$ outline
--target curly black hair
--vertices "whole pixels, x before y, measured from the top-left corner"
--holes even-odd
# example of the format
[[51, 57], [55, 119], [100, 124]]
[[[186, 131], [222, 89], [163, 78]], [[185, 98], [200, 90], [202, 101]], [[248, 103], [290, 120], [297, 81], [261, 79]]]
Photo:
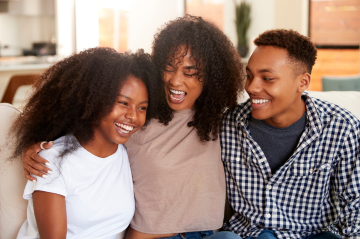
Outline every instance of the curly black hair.
[[[199, 81], [202, 81], [204, 85], [201, 94], [195, 103], [194, 108], [195, 113], [192, 121], [188, 123], [188, 127], [195, 127], [202, 143], [203, 142], [217, 139], [224, 111], [228, 108], [231, 109], [236, 106], [239, 94], [243, 91], [245, 79], [241, 59], [232, 43], [222, 31], [212, 23], [204, 20], [200, 17], [187, 15], [166, 23], [155, 36], [152, 47], [152, 59], [163, 77], [165, 68], [169, 61], [176, 59], [180, 61], [182, 56], [177, 54], [180, 46], [186, 46], [186, 49], [190, 49], [191, 55], [191, 59], [194, 60], [198, 69], [202, 69], [197, 76]], [[173, 112], [165, 100], [165, 92], [162, 90], [162, 100], [159, 106], [159, 122], [167, 124], [173, 119]]]
[[294, 61], [296, 63], [300, 63], [301, 67], [294, 67], [295, 76], [305, 72], [300, 71], [305, 71], [311, 74], [312, 68], [316, 60], [317, 50], [315, 46], [308, 37], [304, 36], [293, 30], [277, 29], [273, 30], [268, 30], [261, 34], [253, 41], [256, 46], [271, 46], [281, 48], [287, 50], [289, 59]]
[[[134, 54], [124, 53], [118, 53], [111, 48], [99, 47], [89, 49], [69, 57], [57, 63], [45, 71], [39, 78], [35, 84], [35, 92], [29, 100], [23, 112], [13, 124], [12, 129], [17, 139], [15, 151], [13, 157], [20, 155], [23, 149], [43, 140], [50, 141], [69, 134], [76, 135], [80, 142], [85, 144], [93, 139], [95, 128], [99, 126], [100, 121], [111, 112], [123, 84], [130, 74], [143, 81], [147, 87], [149, 98], [149, 105], [146, 118], [146, 124], [156, 114], [157, 110], [156, 104], [159, 90], [161, 90], [156, 70], [150, 55], [141, 50]], [[73, 141], [65, 143], [65, 149], [62, 153], [62, 157], [71, 150], [78, 148]]]

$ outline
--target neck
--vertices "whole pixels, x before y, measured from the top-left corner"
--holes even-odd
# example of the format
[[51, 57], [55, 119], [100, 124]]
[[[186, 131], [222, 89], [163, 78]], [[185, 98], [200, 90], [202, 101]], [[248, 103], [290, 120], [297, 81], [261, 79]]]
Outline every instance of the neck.
[[301, 99], [294, 104], [293, 104], [290, 109], [289, 108], [285, 114], [281, 114], [277, 116], [271, 118], [265, 119], [265, 122], [271, 125], [279, 128], [283, 128], [287, 127], [291, 125], [297, 121], [302, 117], [306, 110], [306, 106], [305, 101], [304, 99], [300, 98]]
[[80, 141], [78, 137], [76, 137], [82, 147], [92, 154], [100, 158], [105, 158], [113, 154], [117, 151], [118, 145], [119, 144], [113, 143], [109, 143], [111, 142], [101, 139], [103, 138], [97, 137], [96, 136], [96, 132], [95, 134], [92, 140], [91, 140], [86, 143]]

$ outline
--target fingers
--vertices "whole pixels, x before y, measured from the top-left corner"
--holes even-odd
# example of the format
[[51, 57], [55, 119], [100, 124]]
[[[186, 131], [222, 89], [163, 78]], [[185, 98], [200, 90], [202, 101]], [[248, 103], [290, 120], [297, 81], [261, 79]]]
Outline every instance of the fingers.
[[[32, 181], [36, 180], [37, 179], [32, 176], [37, 176], [45, 178], [47, 178], [47, 174], [52, 174], [52, 170], [50, 168], [43, 166], [45, 165], [49, 166], [50, 164], [49, 162], [36, 153], [41, 151], [40, 144], [41, 143], [38, 143], [34, 145], [23, 151], [22, 155], [23, 157], [23, 166], [25, 175], [25, 179], [26, 178]], [[43, 144], [43, 147], [47, 149], [52, 147], [53, 143], [49, 142], [50, 143]]]
[[[37, 154], [35, 153], [34, 153], [30, 155], [30, 160], [26, 161], [26, 162], [32, 169], [37, 170], [43, 172], [52, 174], [52, 170], [45, 166], [49, 166], [50, 164], [49, 162]], [[23, 162], [25, 162], [24, 160]]]
[[[50, 162], [38, 155], [37, 153], [33, 152], [28, 152], [30, 153], [26, 156], [30, 157], [28, 158], [31, 159], [26, 163], [30, 164], [30, 160], [33, 161], [37, 163], [38, 164], [47, 165], [45, 166], [50, 166]], [[36, 169], [38, 169], [37, 166], [33, 165], [35, 166], [31, 165]], [[42, 169], [45, 169], [45, 167], [42, 167]], [[46, 169], [45, 173], [47, 171]]]
[[30, 151], [34, 150], [37, 152], [35, 153], [39, 153], [42, 149], [43, 151], [42, 146], [45, 149], [50, 149], [53, 145], [53, 141], [48, 142], [44, 141], [43, 141], [41, 142], [40, 142], [34, 145], [29, 148], [30, 150]]
[[46, 149], [50, 149], [53, 145], [53, 141], [49, 141], [51, 142], [45, 143], [44, 142], [43, 147]]
[[37, 181], [36, 178], [35, 178], [31, 176], [29, 171], [28, 170], [24, 168], [25, 178], [31, 181], [36, 182]]
[[[33, 160], [29, 161], [31, 162], [25, 163], [23, 161], [23, 164], [25, 175], [26, 178], [32, 178], [32, 180], [37, 179], [32, 176], [44, 177], [42, 178], [48, 178], [47, 173], [52, 174], [52, 171], [46, 167], [38, 163]], [[28, 177], [27, 176], [27, 172], [32, 175], [28, 175]]]

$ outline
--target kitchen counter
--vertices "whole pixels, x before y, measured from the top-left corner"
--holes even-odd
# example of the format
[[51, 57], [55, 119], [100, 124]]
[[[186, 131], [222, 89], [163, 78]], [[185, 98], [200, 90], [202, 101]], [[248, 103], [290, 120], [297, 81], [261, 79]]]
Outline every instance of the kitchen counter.
[[27, 56], [25, 57], [0, 57], [0, 71], [6, 71], [27, 70], [32, 70], [45, 69], [49, 67], [59, 60], [57, 56], [45, 56], [39, 57], [31, 56]]
[[13, 75], [36, 74], [41, 74], [43, 71], [51, 66], [59, 60], [57, 56], [44, 56], [40, 57], [30, 56], [22, 56], [20, 57], [0, 57], [0, 100], [1, 100], [6, 88], [8, 83], [10, 79]]

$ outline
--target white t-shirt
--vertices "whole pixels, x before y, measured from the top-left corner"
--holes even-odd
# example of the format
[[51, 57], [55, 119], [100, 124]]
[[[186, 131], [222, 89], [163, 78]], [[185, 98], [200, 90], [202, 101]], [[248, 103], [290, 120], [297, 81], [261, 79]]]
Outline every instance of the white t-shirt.
[[27, 212], [27, 219], [22, 226], [17, 237], [19, 239], [32, 239], [39, 238], [39, 235], [34, 214], [32, 198], [32, 194], [35, 190], [59, 194], [65, 196], [67, 220], [67, 238], [76, 239], [94, 238], [109, 239], [115, 239], [116, 235], [127, 228], [134, 214], [135, 206], [132, 177], [128, 158], [126, 150], [123, 145], [119, 145], [115, 154], [105, 158], [99, 158], [81, 147], [75, 151], [66, 155], [59, 169], [59, 152], [63, 149], [65, 136], [54, 141], [54, 146], [50, 149], [42, 151], [38, 154], [49, 161], [53, 174], [46, 179], [38, 177], [36, 182], [29, 181], [26, 186], [23, 197], [29, 201]]

